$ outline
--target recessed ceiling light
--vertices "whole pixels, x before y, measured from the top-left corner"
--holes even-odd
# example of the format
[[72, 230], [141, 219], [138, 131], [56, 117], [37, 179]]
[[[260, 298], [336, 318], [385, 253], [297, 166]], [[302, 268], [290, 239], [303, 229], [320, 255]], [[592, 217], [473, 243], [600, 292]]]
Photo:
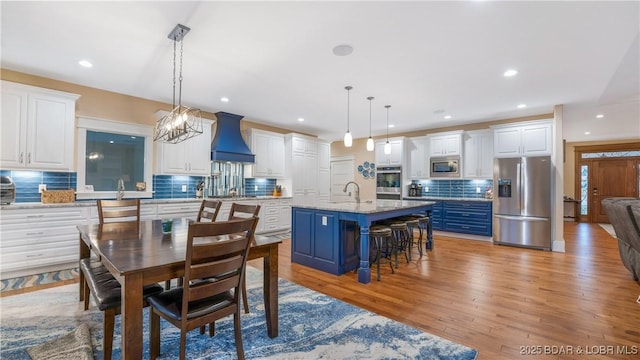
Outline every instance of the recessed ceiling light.
[[584, 134], [585, 135], [589, 135], [592, 134], [588, 131], [585, 131]]
[[221, 97], [220, 100], [222, 102], [229, 102], [229, 98], [225, 97]]
[[514, 69], [509, 69], [505, 71], [503, 75], [506, 77], [512, 77], [518, 74], [518, 71]]
[[93, 66], [92, 63], [87, 60], [81, 60], [77, 63], [80, 65], [86, 68], [91, 68]]
[[393, 128], [396, 126], [394, 124], [390, 124], [389, 123], [388, 128]]
[[527, 105], [525, 104], [518, 104], [517, 107], [518, 109], [522, 109], [527, 107]]
[[446, 115], [445, 114], [444, 119], [450, 119], [453, 117], [450, 115]]
[[353, 51], [353, 47], [349, 45], [345, 44], [335, 46], [332, 50], [333, 54], [337, 56], [346, 56], [350, 55]]
[[596, 118], [600, 119], [605, 117], [604, 116], [603, 114], [599, 114], [595, 116], [597, 117]]
[[131, 136], [131, 139], [136, 139], [136, 136]]
[[296, 120], [299, 122], [304, 122], [304, 118], [301, 118], [301, 117]]
[[112, 140], [109, 141], [110, 144], [114, 144], [114, 141]]

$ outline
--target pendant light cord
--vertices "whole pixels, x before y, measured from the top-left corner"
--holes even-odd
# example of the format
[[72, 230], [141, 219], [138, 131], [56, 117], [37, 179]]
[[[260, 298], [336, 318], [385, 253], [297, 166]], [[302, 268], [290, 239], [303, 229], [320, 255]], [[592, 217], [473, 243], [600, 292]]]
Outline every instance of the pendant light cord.
[[391, 105], [385, 105], [385, 107], [387, 110], [387, 127], [386, 132], [387, 142], [388, 144], [388, 136], [389, 120], [389, 107], [390, 109]]
[[369, 100], [370, 104], [370, 108], [369, 131], [369, 138], [371, 138], [371, 122], [372, 104], [372, 100], [375, 98], [373, 97], [368, 97], [367, 99]]
[[349, 111], [350, 107], [350, 90], [353, 88], [350, 86], [346, 86], [345, 89], [346, 89], [348, 93], [348, 97], [347, 114], [347, 119], [348, 123], [347, 132], [350, 132], [350, 115]]

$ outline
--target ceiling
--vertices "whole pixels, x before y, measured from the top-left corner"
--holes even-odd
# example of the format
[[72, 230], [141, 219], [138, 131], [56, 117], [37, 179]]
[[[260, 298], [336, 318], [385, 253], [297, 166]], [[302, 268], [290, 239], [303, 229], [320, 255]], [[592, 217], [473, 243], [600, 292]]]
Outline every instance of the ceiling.
[[[125, 2], [43, 2], [1, 1], [1, 66], [8, 69], [153, 100], [172, 103], [173, 41], [167, 37], [178, 22], [192, 28], [184, 39], [183, 104], [211, 112], [224, 111], [243, 115], [249, 120], [316, 135], [329, 140], [340, 140], [347, 128], [347, 85], [354, 86], [350, 93], [350, 129], [355, 139], [369, 136], [369, 103], [366, 97], [371, 96], [372, 136], [386, 134], [386, 105], [390, 103], [389, 123], [395, 125], [390, 134], [553, 112], [554, 105], [564, 104], [564, 137], [569, 141], [640, 138], [640, 90], [639, 57], [640, 1], [614, 2], [494, 2], [490, 1], [442, 2]], [[354, 50], [350, 56], [335, 56], [331, 49], [340, 44], [350, 44]], [[91, 69], [78, 66], [81, 58], [94, 63]], [[520, 72], [512, 78], [502, 76], [510, 67]], [[523, 110], [515, 108], [520, 103], [528, 104]], [[220, 102], [220, 97], [229, 97], [229, 103]]]

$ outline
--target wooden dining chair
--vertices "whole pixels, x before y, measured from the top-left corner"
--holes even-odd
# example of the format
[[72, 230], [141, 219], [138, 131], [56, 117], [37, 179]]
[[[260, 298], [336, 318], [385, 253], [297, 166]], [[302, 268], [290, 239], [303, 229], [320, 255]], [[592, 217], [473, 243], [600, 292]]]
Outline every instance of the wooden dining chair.
[[[107, 223], [126, 223], [128, 228], [134, 226], [135, 230], [139, 230], [140, 218], [140, 199], [131, 199], [129, 200], [97, 200], [98, 217], [101, 225]], [[90, 295], [87, 281], [85, 279], [83, 286], [81, 295], [84, 301], [84, 309], [87, 310], [89, 306], [90, 299]], [[103, 265], [98, 259], [88, 259], [87, 261], [95, 262], [89, 267], [95, 268]], [[81, 266], [79, 270], [83, 270]]]
[[[83, 293], [84, 299], [84, 309], [88, 311], [90, 300], [90, 296], [92, 295], [98, 307], [103, 313], [103, 358], [106, 360], [111, 359], [115, 320], [115, 316], [121, 313], [121, 285], [100, 261], [89, 258], [80, 259], [79, 268], [84, 277]], [[112, 240], [125, 238], [135, 236], [139, 233], [139, 224], [133, 220], [128, 222], [111, 222], [101, 224], [99, 230], [99, 236], [101, 240]], [[143, 300], [152, 295], [160, 293], [164, 290], [157, 284], [143, 286]]]
[[150, 358], [155, 359], [160, 353], [160, 317], [180, 329], [180, 360], [185, 359], [186, 349], [186, 332], [198, 328], [230, 315], [234, 316], [234, 328], [236, 348], [238, 359], [244, 359], [241, 331], [239, 297], [241, 284], [244, 278], [248, 252], [258, 219], [254, 218], [208, 223], [190, 223], [188, 230], [184, 278], [184, 285], [147, 298], [150, 305]]
[[[217, 200], [203, 200], [202, 202], [196, 218], [196, 222], [215, 222], [221, 206], [222, 202]], [[167, 280], [165, 283], [165, 290], [169, 290], [171, 287], [171, 280]], [[183, 278], [177, 278], [177, 286], [183, 286]]]
[[97, 200], [98, 213], [100, 224], [103, 224], [107, 222], [137, 222], [139, 225], [140, 219], [140, 199], [128, 199], [126, 200]]
[[[229, 220], [239, 219], [251, 217], [258, 217], [260, 209], [260, 205], [252, 205], [246, 204], [232, 203], [228, 219]], [[242, 282], [242, 291], [243, 305], [245, 313], [249, 313], [249, 308], [247, 298], [246, 280]]]
[[216, 221], [217, 216], [219, 212], [222, 202], [215, 200], [203, 200], [196, 219], [196, 222], [202, 222], [207, 221], [212, 222]]

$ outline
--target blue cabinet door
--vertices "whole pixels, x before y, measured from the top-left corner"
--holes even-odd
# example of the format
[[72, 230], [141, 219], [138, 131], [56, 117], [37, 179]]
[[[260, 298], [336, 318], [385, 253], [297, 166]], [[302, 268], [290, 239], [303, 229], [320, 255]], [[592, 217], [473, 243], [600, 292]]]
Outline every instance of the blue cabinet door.
[[313, 254], [312, 248], [313, 234], [312, 229], [313, 212], [301, 210], [295, 210], [292, 215], [292, 233], [292, 251], [292, 256], [302, 256], [311, 257]]
[[340, 255], [339, 220], [336, 213], [326, 212], [315, 210], [296, 209], [292, 210], [292, 262], [299, 263], [319, 270], [338, 275], [343, 273], [340, 262]]

